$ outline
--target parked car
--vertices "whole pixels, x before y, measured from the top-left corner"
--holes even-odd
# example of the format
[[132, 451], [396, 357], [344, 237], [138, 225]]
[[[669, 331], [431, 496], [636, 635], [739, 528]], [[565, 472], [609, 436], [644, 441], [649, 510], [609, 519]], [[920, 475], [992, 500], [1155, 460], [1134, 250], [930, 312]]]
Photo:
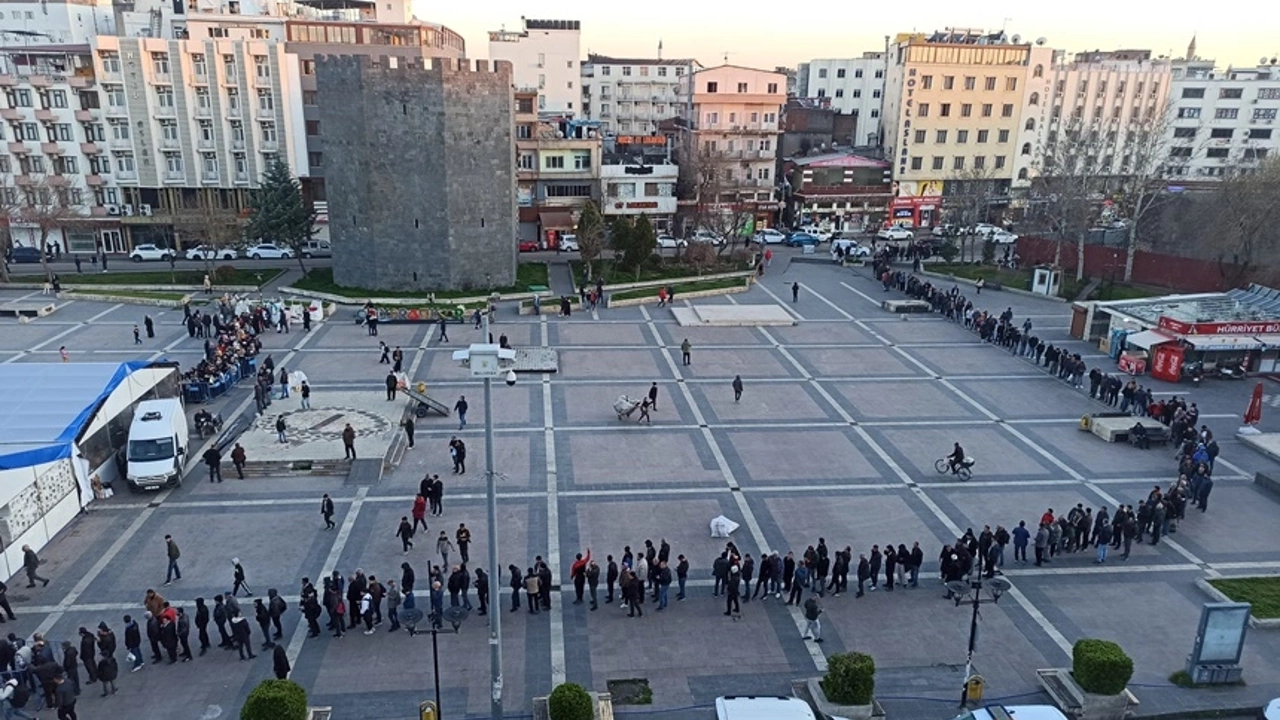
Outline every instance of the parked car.
[[698, 230], [691, 239], [690, 242], [707, 243], [717, 246], [725, 244], [725, 239], [706, 230]]
[[246, 256], [252, 259], [291, 259], [293, 255], [292, 251], [287, 248], [279, 246], [273, 243], [261, 243], [247, 248], [245, 252]]
[[875, 237], [879, 240], [886, 241], [909, 241], [914, 238], [914, 234], [911, 229], [899, 226], [893, 226], [895, 227], [885, 228], [877, 232]]
[[815, 714], [806, 701], [793, 697], [771, 696], [726, 696], [715, 699], [716, 720], [814, 720]]
[[822, 229], [816, 225], [806, 225], [799, 228], [799, 231], [817, 237], [822, 242], [829, 242], [834, 236], [832, 232]]
[[986, 236], [988, 241], [998, 244], [1010, 244], [1016, 241], [1019, 237], [1015, 234], [1001, 229], [999, 229], [994, 232]]
[[318, 240], [312, 240], [305, 243], [301, 246], [301, 253], [303, 258], [309, 259], [315, 257], [332, 257], [332, 252], [331, 245], [328, 241]]
[[794, 232], [787, 237], [786, 244], [791, 247], [798, 247], [811, 245], [815, 247], [821, 244], [821, 240], [817, 236], [803, 232]]
[[843, 250], [845, 257], [862, 258], [869, 257], [871, 253], [870, 249], [851, 239], [837, 239], [832, 242], [831, 252], [833, 259], [837, 257], [839, 250]]
[[947, 223], [934, 226], [931, 230], [931, 234], [935, 237], [941, 237], [945, 238], [958, 236], [961, 232], [961, 228], [953, 224]]
[[969, 229], [969, 234], [984, 237], [988, 237], [994, 233], [1003, 229], [998, 226], [987, 223], [977, 223]]
[[152, 244], [144, 244], [135, 246], [129, 255], [130, 259], [134, 262], [161, 260], [159, 261], [168, 261], [173, 255], [173, 251], [168, 248], [162, 248]]
[[1054, 706], [1042, 705], [1011, 706], [995, 705], [989, 705], [984, 707], [969, 710], [958, 716], [953, 720], [1001, 720], [1007, 718], [1014, 720], [1066, 720], [1066, 716]]
[[754, 241], [761, 244], [777, 244], [785, 242], [788, 239], [786, 234], [774, 228], [767, 228], [755, 233]]
[[534, 240], [520, 240], [518, 243], [518, 252], [534, 252], [541, 249], [538, 241]]
[[687, 241], [666, 234], [662, 234], [657, 236], [656, 240], [658, 249], [677, 249], [686, 247], [688, 245]]
[[203, 245], [198, 246], [188, 249], [185, 254], [186, 260], [231, 260], [236, 259], [239, 255], [238, 251], [234, 248], [224, 248], [216, 249]]
[[580, 246], [575, 234], [566, 234], [560, 237], [559, 246], [560, 250], [565, 251], [580, 251]]
[[[41, 254], [38, 248], [27, 246], [19, 246], [11, 248], [9, 260], [12, 263], [41, 263]], [[53, 257], [50, 253], [47, 258], [52, 261]]]

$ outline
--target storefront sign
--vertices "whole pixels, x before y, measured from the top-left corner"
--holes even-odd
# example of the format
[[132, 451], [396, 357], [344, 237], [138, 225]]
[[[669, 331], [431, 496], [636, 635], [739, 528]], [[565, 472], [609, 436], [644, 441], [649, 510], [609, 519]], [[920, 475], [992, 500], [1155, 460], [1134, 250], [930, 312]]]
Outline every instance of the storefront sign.
[[1163, 316], [1158, 319], [1158, 327], [1182, 335], [1243, 335], [1248, 336], [1260, 334], [1273, 334], [1280, 333], [1280, 321], [1188, 323]]
[[619, 144], [635, 144], [640, 145], [663, 146], [667, 145], [667, 138], [663, 135], [655, 136], [617, 136], [614, 141]]
[[656, 209], [659, 204], [655, 201], [635, 201], [633, 202], [627, 202], [625, 206], [629, 209]]
[[1185, 350], [1181, 345], [1174, 343], [1167, 343], [1152, 347], [1152, 364], [1151, 373], [1154, 378], [1171, 382], [1178, 382], [1181, 378], [1181, 373], [1185, 355]]

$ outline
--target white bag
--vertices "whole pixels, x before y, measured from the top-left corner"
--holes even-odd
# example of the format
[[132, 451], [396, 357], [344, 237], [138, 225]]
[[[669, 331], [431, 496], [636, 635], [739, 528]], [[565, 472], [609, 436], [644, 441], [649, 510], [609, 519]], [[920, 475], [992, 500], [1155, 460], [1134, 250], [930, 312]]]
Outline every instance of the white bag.
[[714, 538], [728, 538], [740, 525], [724, 516], [720, 515], [712, 519], [710, 523], [711, 536]]
[[136, 662], [136, 657], [131, 652], [126, 654], [126, 661], [131, 664]]

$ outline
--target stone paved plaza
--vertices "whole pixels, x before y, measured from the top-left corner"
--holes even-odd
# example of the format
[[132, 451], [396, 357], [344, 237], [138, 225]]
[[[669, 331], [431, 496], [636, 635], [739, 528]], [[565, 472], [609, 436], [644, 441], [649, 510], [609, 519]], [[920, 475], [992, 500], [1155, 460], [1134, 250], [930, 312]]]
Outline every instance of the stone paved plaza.
[[[790, 680], [819, 674], [829, 653], [869, 651], [879, 666], [877, 693], [893, 718], [951, 717], [963, 669], [970, 611], [944, 601], [936, 577], [938, 550], [967, 528], [1035, 522], [1045, 509], [1134, 503], [1176, 470], [1172, 449], [1145, 452], [1105, 443], [1076, 429], [1079, 417], [1102, 407], [1027, 363], [934, 316], [897, 317], [878, 309], [884, 292], [860, 271], [788, 262], [781, 252], [763, 283], [745, 294], [698, 303], [774, 303], [796, 318], [794, 327], [683, 328], [665, 310], [649, 306], [575, 313], [572, 318], [519, 317], [507, 307], [492, 329], [516, 346], [547, 346], [559, 351], [559, 372], [493, 387], [501, 563], [528, 566], [536, 554], [547, 557], [562, 587], [549, 614], [509, 613], [502, 595], [506, 711], [513, 718], [530, 714], [530, 698], [567, 679], [603, 692], [609, 679], [648, 678], [654, 690], [654, 718], [710, 718], [718, 694], [788, 693]], [[472, 559], [486, 559], [482, 392], [450, 355], [480, 335], [468, 326], [452, 327], [448, 345], [422, 325], [383, 325], [379, 339], [404, 348], [409, 375], [450, 407], [461, 393], [471, 401], [467, 429], [435, 415], [418, 422], [417, 443], [375, 486], [350, 485], [344, 477], [279, 477], [209, 484], [197, 467], [180, 489], [147, 496], [124, 493], [96, 505], [42, 551], [49, 587], [31, 590], [15, 578], [9, 596], [20, 618], [7, 629], [64, 639], [105, 619], [121, 635], [123, 613], [141, 614], [142, 593], [164, 581], [166, 532], [183, 547], [183, 579], [162, 592], [181, 605], [231, 589], [231, 557], [240, 557], [256, 594], [274, 586], [292, 600], [285, 634], [296, 680], [340, 718], [411, 718], [432, 692], [431, 637], [401, 633], [308, 639], [295, 604], [300, 578], [362, 568], [382, 579], [398, 578], [403, 555], [394, 534], [424, 473], [442, 474], [445, 510], [407, 558], [423, 579], [437, 530], [473, 529]], [[1193, 395], [1223, 448], [1208, 514], [1194, 511], [1166, 543], [1136, 546], [1129, 561], [1094, 565], [1091, 553], [1068, 555], [1043, 568], [1005, 564], [1014, 588], [998, 605], [984, 606], [975, 668], [988, 680], [987, 697], [1040, 703], [1035, 669], [1068, 665], [1070, 644], [1083, 636], [1116, 639], [1133, 657], [1140, 716], [1174, 712], [1182, 707], [1241, 706], [1280, 694], [1280, 642], [1271, 631], [1250, 631], [1244, 659], [1247, 688], [1207, 692], [1175, 689], [1166, 682], [1192, 648], [1202, 597], [1193, 582], [1202, 576], [1274, 572], [1280, 567], [1280, 500], [1253, 486], [1252, 473], [1279, 469], [1232, 438], [1253, 383], [1207, 383]], [[825, 599], [823, 646], [801, 640], [801, 616], [775, 599], [745, 604], [740, 618], [729, 618], [711, 593], [710, 564], [725, 542], [709, 537], [708, 521], [721, 513], [741, 524], [733, 540], [757, 559], [764, 548], [798, 553], [824, 536], [832, 550], [919, 541], [927, 557], [919, 588]], [[65, 343], [74, 362], [166, 357], [188, 366], [201, 354], [172, 311], [156, 314], [158, 338], [136, 349], [129, 333], [145, 309], [71, 301], [35, 323], [0, 323], [0, 362], [54, 362]], [[217, 648], [194, 662], [124, 674], [119, 695], [103, 701], [90, 691], [80, 703], [81, 716], [167, 720], [234, 717], [249, 688], [272, 673], [268, 654], [248, 664]], [[664, 538], [692, 561], [690, 599], [633, 620], [615, 605], [573, 605], [568, 564], [589, 547], [597, 559]], [[311, 378], [316, 406], [330, 393], [384, 393], [376, 342], [340, 312], [308, 334], [266, 335], [267, 352]], [[483, 618], [471, 616], [458, 634], [439, 637], [444, 717], [488, 716], [488, 652]], [[1079, 352], [1106, 371], [1113, 364], [1097, 350], [1067, 339], [1069, 306], [990, 290], [978, 298], [978, 306], [1032, 318], [1037, 334]], [[656, 380], [660, 389], [652, 427], [617, 419], [610, 406], [619, 394], [641, 395]], [[957, 440], [978, 461], [972, 482], [959, 483], [932, 468]], [[468, 473], [450, 475], [447, 440], [456, 433], [469, 444]], [[318, 500], [325, 491], [338, 503], [338, 532], [323, 532]], [[253, 406], [246, 387], [215, 405], [229, 416]], [[736, 405], [729, 383], [740, 374], [746, 390]], [[693, 364], [682, 366], [679, 345], [687, 337]], [[799, 303], [789, 303], [791, 282], [801, 283]]]

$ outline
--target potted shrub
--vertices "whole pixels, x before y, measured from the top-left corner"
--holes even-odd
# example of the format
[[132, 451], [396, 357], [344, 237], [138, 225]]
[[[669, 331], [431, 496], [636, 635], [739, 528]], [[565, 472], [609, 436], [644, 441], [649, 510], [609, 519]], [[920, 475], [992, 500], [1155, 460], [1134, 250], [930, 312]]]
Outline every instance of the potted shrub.
[[554, 688], [550, 695], [545, 697], [537, 697], [533, 699], [534, 720], [592, 720], [599, 717], [612, 717], [612, 699], [610, 693], [592, 693], [576, 683], [564, 683]]
[[851, 652], [833, 655], [828, 658], [828, 672], [822, 679], [808, 681], [809, 689], [823, 714], [855, 720], [871, 718], [875, 709], [873, 700], [875, 664], [872, 657], [864, 653]]
[[240, 713], [240, 720], [307, 720], [308, 712], [306, 692], [300, 685], [289, 680], [267, 679], [258, 684], [249, 694]]
[[1123, 720], [1133, 699], [1125, 689], [1133, 673], [1133, 660], [1114, 642], [1096, 639], [1082, 639], [1073, 646], [1071, 669], [1051, 669], [1037, 671], [1041, 684], [1063, 712], [1092, 720]]

